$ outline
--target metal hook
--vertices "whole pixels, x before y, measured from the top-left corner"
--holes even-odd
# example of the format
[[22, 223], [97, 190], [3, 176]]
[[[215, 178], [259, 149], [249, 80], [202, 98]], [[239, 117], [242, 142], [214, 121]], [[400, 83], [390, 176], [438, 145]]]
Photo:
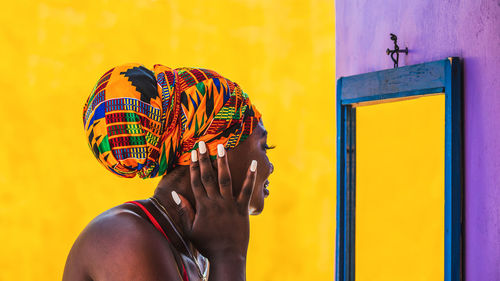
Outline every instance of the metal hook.
[[387, 55], [390, 55], [392, 60], [394, 64], [394, 68], [396, 68], [398, 67], [399, 57], [399, 53], [405, 53], [407, 56], [408, 52], [408, 47], [402, 50], [400, 50], [398, 45], [397, 42], [397, 36], [394, 34], [390, 33], [390, 38], [393, 42], [394, 40], [394, 50], [390, 50], [389, 47], [386, 51]]

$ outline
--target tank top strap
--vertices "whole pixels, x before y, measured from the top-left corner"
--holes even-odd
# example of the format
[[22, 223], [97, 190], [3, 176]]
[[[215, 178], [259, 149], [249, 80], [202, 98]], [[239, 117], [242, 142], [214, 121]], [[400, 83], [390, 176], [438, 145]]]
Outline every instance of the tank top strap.
[[148, 209], [144, 205], [137, 201], [129, 201], [125, 203], [130, 203], [135, 205], [137, 206], [145, 213], [149, 220], [158, 231], [160, 231], [167, 240], [168, 241], [173, 253], [174, 257], [179, 268], [182, 273], [182, 277], [183, 281], [189, 281], [187, 273], [183, 262], [179, 255], [176, 251], [171, 245], [170, 240], [166, 234], [164, 230], [158, 222], [158, 221]]

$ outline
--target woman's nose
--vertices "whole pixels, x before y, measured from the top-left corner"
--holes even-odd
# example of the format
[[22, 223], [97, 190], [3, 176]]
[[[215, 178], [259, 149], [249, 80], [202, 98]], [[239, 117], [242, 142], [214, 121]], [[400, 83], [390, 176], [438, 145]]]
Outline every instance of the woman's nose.
[[274, 166], [271, 162], [270, 164], [270, 173], [271, 175], [274, 171]]

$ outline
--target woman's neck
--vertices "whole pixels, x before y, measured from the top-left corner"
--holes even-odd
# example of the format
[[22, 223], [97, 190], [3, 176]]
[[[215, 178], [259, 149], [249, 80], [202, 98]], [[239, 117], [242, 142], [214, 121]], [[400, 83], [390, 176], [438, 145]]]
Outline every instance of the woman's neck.
[[173, 221], [177, 228], [182, 234], [181, 222], [178, 211], [177, 206], [173, 200], [171, 192], [174, 191], [186, 198], [191, 204], [193, 208], [195, 207], [194, 202], [194, 196], [192, 192], [190, 181], [189, 172], [189, 166], [180, 166], [172, 171], [167, 175], [162, 178], [154, 192], [154, 196], [166, 210], [169, 216]]

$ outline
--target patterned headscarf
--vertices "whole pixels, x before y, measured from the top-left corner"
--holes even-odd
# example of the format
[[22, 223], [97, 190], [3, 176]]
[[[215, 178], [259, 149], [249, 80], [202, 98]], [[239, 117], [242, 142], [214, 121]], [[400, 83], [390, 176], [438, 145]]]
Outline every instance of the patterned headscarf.
[[157, 64], [152, 71], [139, 64], [127, 64], [110, 69], [101, 77], [92, 91], [84, 107], [83, 114], [84, 129], [91, 149], [98, 160], [110, 171], [120, 176], [130, 178], [138, 174], [142, 179], [165, 175], [178, 165], [189, 165], [191, 150], [196, 149], [198, 141], [206, 141], [211, 157], [216, 156], [216, 144], [222, 144], [229, 151], [249, 136], [260, 120], [260, 114], [251, 103], [247, 94], [242, 91], [239, 85], [210, 70], [195, 68], [181, 68], [173, 69]]

